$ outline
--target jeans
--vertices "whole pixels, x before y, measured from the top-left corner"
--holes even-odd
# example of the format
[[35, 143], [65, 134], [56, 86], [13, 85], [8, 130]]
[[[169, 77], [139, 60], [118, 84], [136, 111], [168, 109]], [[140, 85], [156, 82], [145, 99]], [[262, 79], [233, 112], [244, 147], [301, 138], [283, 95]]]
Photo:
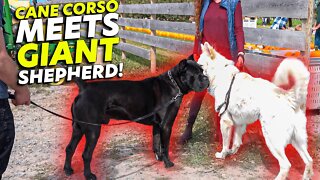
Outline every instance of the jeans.
[[320, 30], [316, 30], [315, 37], [315, 47], [316, 45], [319, 49], [320, 47]]
[[7, 167], [12, 149], [14, 143], [15, 131], [13, 116], [9, 104], [8, 99], [0, 99], [0, 178], [7, 168]]

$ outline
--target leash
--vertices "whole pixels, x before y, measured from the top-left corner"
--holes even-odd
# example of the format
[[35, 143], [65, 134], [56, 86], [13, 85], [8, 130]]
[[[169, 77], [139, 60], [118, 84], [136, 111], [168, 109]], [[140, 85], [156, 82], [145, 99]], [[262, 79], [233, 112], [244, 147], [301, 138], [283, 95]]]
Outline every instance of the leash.
[[223, 112], [221, 114], [220, 112], [220, 117], [227, 111], [229, 103], [230, 97], [231, 92], [233, 84], [235, 80], [235, 78], [237, 74], [236, 74], [232, 77], [232, 81], [231, 82], [228, 90], [225, 97], [225, 101], [220, 105], [219, 105], [217, 109], [219, 113], [221, 109], [225, 104], [225, 108]]
[[[47, 112], [56, 116], [64, 119], [69, 121], [85, 124], [97, 126], [105, 125], [103, 124], [98, 124], [92, 123], [81, 121], [73, 120], [73, 119], [59, 114], [43, 107], [33, 101], [30, 101], [31, 104]], [[113, 126], [127, 124], [132, 122], [123, 122], [121, 123], [113, 124], [107, 126]], [[13, 94], [9, 93], [8, 92], [9, 98], [10, 99], [15, 99], [15, 96]]]
[[[104, 125], [111, 126], [121, 125], [136, 122], [138, 122], [154, 115], [159, 111], [162, 109], [167, 107], [173, 103], [180, 97], [183, 95], [181, 92], [180, 88], [172, 76], [171, 71], [168, 71], [167, 75], [168, 73], [169, 78], [174, 85], [178, 90], [178, 94], [175, 96], [168, 102], [164, 105], [157, 108], [153, 111], [145, 115], [127, 122], [120, 123], [108, 125], [106, 124], [102, 124], [92, 123], [81, 121], [73, 120], [73, 119], [59, 114], [50, 110], [39, 105], [33, 101], [30, 101], [31, 104], [47, 112], [56, 116], [64, 119], [70, 121], [85, 124], [89, 125], [98, 126]], [[15, 96], [12, 94], [8, 92], [9, 98], [10, 99], [15, 99]], [[160, 125], [160, 123], [156, 121], [156, 120], [152, 118], [152, 121], [157, 124]]]

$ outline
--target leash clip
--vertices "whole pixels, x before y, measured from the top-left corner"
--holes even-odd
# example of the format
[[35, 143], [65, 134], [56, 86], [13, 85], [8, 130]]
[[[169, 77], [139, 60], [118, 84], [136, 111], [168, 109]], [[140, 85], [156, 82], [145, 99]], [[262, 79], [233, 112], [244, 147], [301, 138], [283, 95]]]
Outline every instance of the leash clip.
[[183, 95], [180, 91], [176, 96], [172, 98], [172, 102], [174, 102], [180, 97]]

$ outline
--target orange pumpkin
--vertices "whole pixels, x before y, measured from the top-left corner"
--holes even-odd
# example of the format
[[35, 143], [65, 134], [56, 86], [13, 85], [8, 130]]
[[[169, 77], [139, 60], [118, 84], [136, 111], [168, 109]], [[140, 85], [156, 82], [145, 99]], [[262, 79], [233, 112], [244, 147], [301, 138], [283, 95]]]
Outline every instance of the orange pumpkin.
[[310, 46], [311, 49], [314, 49], [315, 47], [314, 43], [311, 43]]
[[289, 57], [290, 57], [294, 54], [291, 52], [286, 52], [284, 56]]
[[294, 54], [294, 57], [299, 57], [300, 55], [300, 51], [296, 51]]
[[320, 50], [316, 50], [318, 51], [311, 51], [310, 56], [313, 57], [320, 57]]

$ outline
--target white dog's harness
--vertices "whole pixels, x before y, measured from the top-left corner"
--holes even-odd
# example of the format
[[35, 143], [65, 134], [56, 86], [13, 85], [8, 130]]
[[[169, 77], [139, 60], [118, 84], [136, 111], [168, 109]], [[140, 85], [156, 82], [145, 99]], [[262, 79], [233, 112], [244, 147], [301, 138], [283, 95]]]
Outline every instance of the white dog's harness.
[[[219, 116], [221, 116], [227, 111], [229, 103], [230, 97], [231, 92], [233, 84], [235, 80], [235, 78], [238, 73], [237, 73], [233, 75], [229, 88], [225, 96], [225, 100], [222, 104], [218, 106], [217, 111], [219, 112]], [[220, 110], [221, 110], [224, 105], [225, 107], [225, 108], [223, 112], [220, 112]]]

